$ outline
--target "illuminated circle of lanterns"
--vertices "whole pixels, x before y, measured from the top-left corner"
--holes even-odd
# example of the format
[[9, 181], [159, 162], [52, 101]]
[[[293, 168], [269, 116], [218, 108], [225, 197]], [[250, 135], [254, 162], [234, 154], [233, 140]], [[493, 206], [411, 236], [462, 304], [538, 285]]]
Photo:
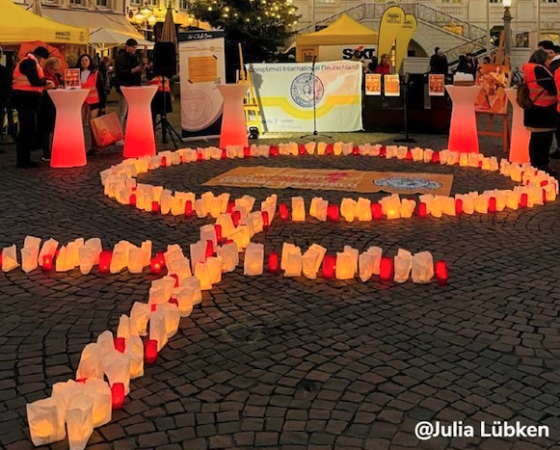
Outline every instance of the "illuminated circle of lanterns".
[[[59, 243], [51, 238], [42, 244], [39, 238], [28, 236], [21, 251], [21, 267], [27, 273], [40, 268], [46, 272], [71, 270], [77, 267], [86, 275], [97, 265], [100, 273], [117, 273], [126, 268], [132, 273], [141, 273], [148, 265], [153, 274], [159, 275], [166, 268], [166, 275], [152, 282], [147, 303], [135, 302], [129, 315], [121, 316], [116, 334], [106, 331], [83, 349], [75, 380], [54, 384], [51, 397], [28, 404], [27, 411], [32, 441], [38, 446], [68, 438], [71, 447], [84, 448], [94, 429], [111, 421], [111, 410], [123, 407], [130, 389], [130, 380], [144, 374], [144, 364], [156, 363], [158, 353], [178, 330], [180, 318], [189, 316], [202, 297], [201, 291], [210, 289], [221, 280], [222, 273], [233, 271], [239, 263], [239, 251], [245, 250], [244, 274], [252, 277], [264, 273], [264, 245], [250, 242], [255, 233], [266, 231], [274, 219], [277, 208], [276, 196], [271, 196], [261, 203], [261, 210], [252, 212], [255, 200], [247, 195], [230, 202], [228, 193], [217, 196], [207, 192], [199, 199], [188, 193], [171, 193], [162, 187], [136, 184], [136, 175], [161, 167], [210, 159], [265, 157], [282, 155], [319, 154], [377, 156], [452, 165], [456, 164], [500, 172], [522, 184], [511, 191], [492, 191], [448, 197], [421, 196], [418, 208], [413, 200], [400, 200], [398, 196], [389, 196], [372, 205], [367, 199], [344, 199], [339, 207], [319, 198], [313, 199], [309, 214], [321, 220], [338, 221], [341, 214], [347, 221], [388, 219], [412, 217], [414, 210], [419, 217], [493, 212], [531, 206], [555, 200], [559, 185], [553, 178], [526, 165], [521, 166], [475, 154], [457, 154], [453, 152], [364, 145], [356, 148], [350, 144], [308, 144], [302, 147], [292, 143], [276, 146], [255, 146], [244, 148], [183, 150], [161, 153], [157, 156], [128, 160], [101, 173], [105, 194], [121, 203], [155, 213], [205, 217], [210, 215], [216, 219], [216, 224], [201, 226], [199, 242], [190, 245], [190, 261], [178, 245], [169, 245], [166, 251], [152, 256], [151, 241], [145, 241], [140, 247], [123, 240], [111, 250], [103, 250], [100, 239], [77, 239], [59, 248]], [[283, 270], [285, 276], [305, 276], [312, 279], [320, 272], [324, 278], [350, 279], [357, 277], [366, 282], [374, 273], [383, 281], [412, 282], [427, 283], [435, 276], [441, 285], [447, 282], [447, 266], [443, 260], [434, 262], [430, 252], [411, 253], [401, 249], [394, 258], [387, 257], [379, 247], [371, 247], [362, 254], [347, 245], [340, 253], [331, 253], [315, 243], [304, 253], [293, 244], [284, 243], [281, 255], [272, 250], [267, 259], [267, 270], [273, 274]], [[16, 246], [2, 249], [0, 264], [4, 273], [19, 267]], [[305, 206], [302, 197], [293, 197], [291, 206], [291, 218], [295, 221], [305, 220]], [[290, 212], [287, 205], [281, 203], [278, 207], [280, 220], [289, 220]]]

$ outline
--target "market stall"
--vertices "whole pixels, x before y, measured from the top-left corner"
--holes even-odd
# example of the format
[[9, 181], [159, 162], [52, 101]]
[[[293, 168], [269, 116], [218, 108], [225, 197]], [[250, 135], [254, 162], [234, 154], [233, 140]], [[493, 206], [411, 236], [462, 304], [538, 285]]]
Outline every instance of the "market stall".
[[371, 60], [377, 53], [378, 33], [352, 19], [347, 15], [343, 15], [327, 27], [319, 31], [307, 34], [296, 36], [296, 60], [299, 62], [311, 62], [316, 55], [318, 61], [334, 61], [346, 59], [351, 59], [354, 49], [359, 48], [361, 52], [361, 57], [367, 60]]
[[35, 14], [22, 8], [9, 0], [0, 0], [0, 10], [3, 12], [0, 15], [0, 42], [3, 46], [18, 45], [23, 42], [32, 41], [42, 41], [51, 44], [70, 44], [87, 45], [89, 41], [89, 30], [86, 28], [70, 26]]

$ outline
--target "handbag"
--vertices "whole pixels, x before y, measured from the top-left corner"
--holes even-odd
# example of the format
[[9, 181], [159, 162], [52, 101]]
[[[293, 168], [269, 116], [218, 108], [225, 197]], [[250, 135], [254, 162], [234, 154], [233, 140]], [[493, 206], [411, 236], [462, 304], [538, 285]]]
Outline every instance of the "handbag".
[[90, 121], [91, 127], [96, 144], [101, 147], [107, 147], [123, 139], [124, 135], [120, 121], [116, 113], [111, 113], [109, 114], [100, 116]]

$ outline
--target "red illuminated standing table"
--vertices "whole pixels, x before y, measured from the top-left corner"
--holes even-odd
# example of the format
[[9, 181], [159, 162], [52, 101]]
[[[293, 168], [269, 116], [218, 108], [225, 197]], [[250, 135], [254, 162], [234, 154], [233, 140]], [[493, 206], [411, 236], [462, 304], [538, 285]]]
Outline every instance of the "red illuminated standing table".
[[82, 120], [82, 106], [90, 90], [80, 89], [57, 89], [47, 91], [52, 99], [56, 109], [56, 117], [50, 166], [54, 168], [67, 168], [85, 166], [87, 162], [84, 136]]
[[511, 135], [510, 144], [509, 161], [513, 163], [517, 163], [521, 164], [530, 162], [529, 153], [529, 144], [531, 132], [524, 127], [524, 111], [517, 103], [517, 89], [508, 88], [504, 90], [513, 108], [513, 114]]
[[224, 149], [228, 146], [237, 146], [248, 147], [248, 137], [245, 119], [244, 104], [244, 99], [248, 89], [248, 84], [222, 84], [217, 86], [224, 100], [222, 122], [220, 142], [220, 148]]
[[480, 91], [481, 86], [460, 86], [446, 85], [446, 89], [453, 103], [452, 113], [448, 145], [448, 150], [462, 152], [472, 152], [479, 153], [479, 147], [477, 126], [474, 102]]
[[123, 154], [124, 158], [129, 158], [147, 156], [154, 156], [156, 152], [154, 131], [152, 122], [151, 107], [151, 102], [157, 90], [157, 86], [152, 86], [130, 87], [120, 87], [128, 105], [128, 109]]

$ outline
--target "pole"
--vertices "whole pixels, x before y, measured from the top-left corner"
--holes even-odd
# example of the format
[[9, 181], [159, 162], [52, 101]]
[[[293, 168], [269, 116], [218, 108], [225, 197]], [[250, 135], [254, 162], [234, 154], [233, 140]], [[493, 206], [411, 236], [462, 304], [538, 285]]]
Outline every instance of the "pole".
[[487, 54], [489, 57], [491, 50], [491, 45], [490, 24], [490, 0], [485, 0], [486, 2], [486, 42]]
[[504, 46], [505, 57], [504, 58], [506, 62], [508, 58], [510, 55], [511, 45], [510, 41], [511, 31], [511, 26], [512, 16], [510, 11], [510, 7], [506, 6], [504, 10], [504, 14], [503, 18], [504, 24], [504, 31], [505, 35]]
[[536, 41], [537, 46], [539, 41], [540, 43], [541, 38], [541, 0], [536, 0], [537, 2], [537, 21], [536, 40]]
[[315, 0], [311, 0], [311, 10], [312, 28], [312, 32], [315, 32], [316, 30], [316, 26], [315, 7]]

